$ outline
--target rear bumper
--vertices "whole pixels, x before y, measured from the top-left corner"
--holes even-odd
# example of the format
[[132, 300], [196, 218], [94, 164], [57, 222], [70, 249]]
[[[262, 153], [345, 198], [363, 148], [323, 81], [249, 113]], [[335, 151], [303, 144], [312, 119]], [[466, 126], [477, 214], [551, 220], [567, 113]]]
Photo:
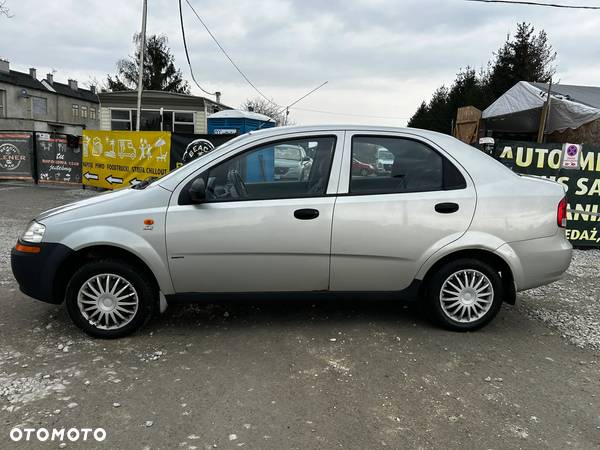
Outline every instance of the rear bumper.
[[572, 246], [566, 238], [563, 229], [555, 235], [550, 237], [513, 242], [502, 245], [497, 251], [510, 265], [512, 269], [517, 291], [529, 289], [550, 283], [561, 278], [570, 265], [572, 254]]
[[62, 302], [63, 298], [56, 298], [53, 294], [54, 282], [61, 263], [74, 251], [63, 244], [55, 243], [43, 243], [35, 245], [40, 247], [40, 253], [27, 253], [19, 251], [14, 247], [11, 252], [11, 265], [13, 274], [19, 285], [20, 290], [25, 294], [40, 301], [57, 304]]

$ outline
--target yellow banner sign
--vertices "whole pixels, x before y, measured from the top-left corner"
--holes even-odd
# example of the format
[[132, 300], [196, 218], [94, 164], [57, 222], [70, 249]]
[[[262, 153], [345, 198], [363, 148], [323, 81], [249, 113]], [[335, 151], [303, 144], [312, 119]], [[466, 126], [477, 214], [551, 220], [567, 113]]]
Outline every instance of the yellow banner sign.
[[102, 188], [113, 189], [132, 186], [150, 177], [161, 177], [169, 171], [171, 137], [169, 132], [144, 131], [140, 132], [130, 131], [111, 131], [83, 130], [82, 163], [82, 180], [83, 184]]

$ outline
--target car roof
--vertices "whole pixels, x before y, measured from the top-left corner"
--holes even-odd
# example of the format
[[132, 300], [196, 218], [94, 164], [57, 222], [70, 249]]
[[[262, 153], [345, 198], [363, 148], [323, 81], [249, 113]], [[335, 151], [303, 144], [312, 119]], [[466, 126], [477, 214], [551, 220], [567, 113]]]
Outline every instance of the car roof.
[[[500, 163], [474, 147], [468, 145], [449, 135], [422, 129], [383, 126], [331, 124], [331, 125], [286, 126], [257, 130], [243, 134], [224, 144], [213, 152], [206, 155], [207, 158], [211, 155], [216, 158], [236, 147], [245, 145], [249, 141], [260, 141], [264, 139], [284, 135], [320, 132], [361, 132], [366, 134], [389, 133], [397, 133], [421, 138], [430, 142], [442, 149], [464, 167], [473, 179], [478, 182], [494, 180], [493, 172], [498, 176], [504, 176], [511, 171]], [[212, 159], [201, 158], [179, 169], [175, 178], [171, 172], [156, 183], [169, 190], [173, 190], [181, 180]], [[491, 173], [485, 169], [492, 169]]]
[[257, 136], [266, 137], [293, 132], [306, 132], [341, 131], [387, 132], [406, 133], [432, 138], [449, 137], [448, 135], [432, 131], [414, 128], [367, 125], [343, 124], [325, 124], [323, 125], [312, 125], [290, 126], [274, 127], [251, 131], [246, 134], [249, 136]]

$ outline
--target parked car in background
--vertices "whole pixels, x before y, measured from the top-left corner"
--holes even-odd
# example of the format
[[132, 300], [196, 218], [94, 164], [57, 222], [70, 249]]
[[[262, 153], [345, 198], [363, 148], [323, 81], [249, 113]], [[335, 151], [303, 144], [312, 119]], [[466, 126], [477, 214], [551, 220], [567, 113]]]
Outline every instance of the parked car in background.
[[276, 145], [274, 149], [274, 158], [275, 162], [274, 169], [274, 173], [275, 179], [290, 180], [297, 181], [306, 180], [311, 168], [312, 160], [306, 153], [303, 147], [296, 145], [287, 145]]
[[376, 163], [377, 173], [380, 175], [389, 175], [391, 171], [392, 165], [394, 161], [394, 155], [384, 148], [378, 148], [376, 156]]
[[376, 173], [376, 169], [370, 164], [362, 162], [355, 158], [352, 158], [352, 174], [357, 175], [365, 176], [372, 175]]
[[[572, 247], [565, 237], [566, 205], [564, 187], [552, 181], [517, 175], [484, 153], [449, 136], [424, 130], [375, 127], [316, 126], [275, 128], [244, 134], [157, 180], [46, 211], [32, 220], [12, 251], [12, 269], [22, 291], [33, 298], [56, 304], [64, 302], [74, 323], [91, 336], [109, 338], [124, 336], [140, 328], [156, 310], [163, 310], [168, 303], [213, 293], [360, 292], [367, 296], [377, 292], [424, 303], [432, 319], [451, 330], [476, 330], [491, 321], [505, 302], [515, 304], [516, 292], [558, 280], [570, 264]], [[357, 148], [378, 148], [378, 161], [385, 169], [376, 176], [366, 177], [353, 173], [353, 157]], [[305, 178], [272, 178], [273, 166], [309, 170]], [[312, 149], [313, 161], [305, 161], [304, 148]], [[277, 147], [275, 159], [268, 158]]]

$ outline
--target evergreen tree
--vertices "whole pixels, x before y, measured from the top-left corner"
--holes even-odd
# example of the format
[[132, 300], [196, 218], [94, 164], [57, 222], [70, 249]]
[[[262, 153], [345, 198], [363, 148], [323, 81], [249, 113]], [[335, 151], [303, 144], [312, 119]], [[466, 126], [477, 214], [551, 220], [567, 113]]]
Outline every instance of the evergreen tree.
[[452, 121], [456, 118], [456, 110], [461, 107], [471, 105], [483, 110], [519, 81], [548, 82], [555, 73], [554, 63], [556, 55], [548, 41], [547, 34], [543, 30], [536, 34], [533, 25], [524, 22], [518, 24], [514, 39], [508, 36], [505, 43], [494, 55], [494, 60], [488, 63], [487, 68], [478, 74], [473, 68], [468, 67], [464, 70], [460, 70], [449, 90], [443, 86], [435, 91], [429, 103], [423, 102], [409, 121], [409, 126], [450, 133]]
[[[174, 57], [168, 45], [168, 38], [163, 35], [151, 35], [147, 39], [144, 57], [143, 80], [143, 90], [154, 90], [190, 94], [190, 88], [189, 83], [183, 79], [181, 71], [174, 66]], [[141, 35], [136, 33], [133, 39], [136, 49], [135, 55], [117, 61], [117, 74], [113, 77], [107, 75], [106, 86], [107, 90], [114, 91], [133, 90], [137, 89], [140, 50], [141, 44]]]

